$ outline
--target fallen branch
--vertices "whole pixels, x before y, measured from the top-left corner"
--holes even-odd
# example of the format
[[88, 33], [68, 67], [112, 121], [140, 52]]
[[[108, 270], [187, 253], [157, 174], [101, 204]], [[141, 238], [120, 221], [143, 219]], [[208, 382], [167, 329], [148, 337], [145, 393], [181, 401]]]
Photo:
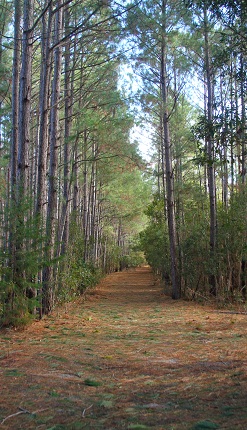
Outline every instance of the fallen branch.
[[18, 412], [10, 415], [6, 417], [2, 420], [1, 425], [6, 421], [11, 418], [18, 415], [26, 413], [30, 413], [29, 414], [31, 413], [28, 411], [22, 410]]
[[21, 414], [28, 414], [33, 415], [39, 412], [41, 412], [45, 410], [47, 410], [47, 408], [45, 409], [41, 409], [31, 412], [27, 410], [20, 407], [19, 406], [20, 411], [10, 415], [4, 418], [0, 424], [0, 425], [4, 424], [4, 422], [13, 417], [17, 416]]

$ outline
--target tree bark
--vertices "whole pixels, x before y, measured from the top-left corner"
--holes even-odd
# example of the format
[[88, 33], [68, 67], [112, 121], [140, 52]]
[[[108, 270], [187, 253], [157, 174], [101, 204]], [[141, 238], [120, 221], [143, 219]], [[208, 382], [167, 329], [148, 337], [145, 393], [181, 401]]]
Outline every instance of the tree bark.
[[21, 55], [21, 31], [20, 27], [21, 17], [21, 6], [19, 0], [15, 0], [14, 6], [15, 10], [14, 21], [14, 48], [13, 55], [12, 78], [12, 133], [11, 140], [10, 163], [10, 176], [9, 180], [10, 200], [10, 210], [13, 212], [8, 226], [9, 232], [9, 263], [14, 273], [16, 269], [16, 228], [15, 215], [17, 200], [16, 188], [17, 184], [18, 151], [19, 119], [19, 85], [20, 77]]
[[[68, 246], [69, 238], [69, 226], [70, 186], [70, 138], [72, 122], [72, 81], [71, 58], [71, 44], [67, 43], [65, 47], [64, 74], [64, 89], [65, 107], [64, 111], [65, 115], [64, 138], [64, 160], [63, 183], [63, 191], [62, 224], [63, 231], [62, 240], [62, 254], [65, 254], [66, 250]], [[64, 13], [65, 27], [65, 34], [69, 33], [70, 23], [70, 15], [69, 8], [66, 8]]]
[[167, 83], [166, 60], [167, 45], [166, 36], [166, 12], [167, 4], [166, 0], [162, 0], [162, 17], [163, 15], [162, 30], [161, 63], [161, 87], [163, 110], [163, 123], [164, 141], [165, 163], [166, 187], [167, 213], [169, 237], [170, 249], [171, 272], [172, 288], [172, 299], [179, 299], [181, 293], [178, 281], [177, 264], [177, 239], [176, 230], [175, 209], [174, 186], [174, 174], [172, 166], [172, 159], [170, 135], [169, 125], [168, 102]]
[[11, 153], [10, 170], [11, 172], [10, 177], [11, 183], [10, 187], [11, 191], [11, 196], [14, 201], [16, 201], [16, 189], [17, 173], [18, 151], [18, 131], [19, 109], [19, 87], [20, 71], [21, 49], [21, 32], [20, 28], [21, 14], [21, 8], [19, 0], [15, 0], [14, 36], [15, 43], [14, 44], [13, 62], [12, 83], [12, 130]]
[[[206, 113], [207, 123], [207, 132], [206, 141], [208, 164], [207, 163], [209, 197], [210, 205], [210, 245], [211, 265], [213, 264], [216, 247], [217, 222], [216, 209], [215, 175], [214, 154], [213, 129], [213, 84], [211, 63], [210, 59], [209, 34], [209, 26], [206, 6], [204, 6], [204, 40], [206, 81], [207, 95], [207, 109]], [[210, 290], [211, 294], [216, 296], [217, 292], [216, 277], [213, 270], [209, 277]]]
[[53, 310], [55, 295], [55, 290], [52, 261], [55, 255], [55, 245], [57, 221], [57, 195], [58, 191], [57, 186], [58, 153], [60, 139], [59, 118], [59, 106], [61, 82], [62, 61], [62, 49], [58, 42], [59, 42], [62, 36], [63, 22], [63, 13], [62, 0], [57, 0], [56, 5], [56, 12], [54, 34], [54, 42], [57, 46], [54, 52], [54, 69], [52, 86], [50, 128], [50, 160], [49, 173], [48, 196], [48, 202], [46, 228], [47, 263], [49, 263], [44, 270], [43, 277], [43, 313], [48, 314]]
[[18, 200], [27, 197], [28, 183], [29, 154], [30, 134], [30, 123], [31, 99], [32, 77], [32, 64], [33, 42], [33, 32], [32, 28], [33, 22], [33, 7], [34, 5], [33, 0], [24, 0], [23, 26], [22, 55], [22, 60], [20, 78], [19, 115], [18, 154], [18, 169], [17, 173], [18, 193]]
[[[45, 221], [47, 203], [47, 194], [46, 190], [47, 180], [47, 166], [48, 148], [49, 144], [48, 139], [49, 129], [48, 125], [49, 121], [50, 97], [51, 73], [52, 69], [51, 60], [51, 52], [50, 47], [51, 43], [52, 23], [53, 14], [52, 11], [52, 4], [50, 4], [48, 10], [48, 18], [46, 13], [42, 18], [42, 30], [43, 34], [42, 43], [42, 57], [40, 81], [40, 95], [39, 112], [40, 116], [39, 127], [39, 136], [38, 159], [37, 197], [36, 208], [36, 215], [40, 216], [42, 227]], [[48, 7], [49, 0], [47, 0], [45, 6]]]

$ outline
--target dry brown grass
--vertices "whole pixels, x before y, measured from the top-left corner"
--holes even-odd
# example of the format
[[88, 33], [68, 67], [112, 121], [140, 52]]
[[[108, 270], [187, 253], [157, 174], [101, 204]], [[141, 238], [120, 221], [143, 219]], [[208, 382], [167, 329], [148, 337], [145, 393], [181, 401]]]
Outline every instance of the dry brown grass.
[[35, 323], [24, 331], [5, 330], [0, 333], [0, 378], [1, 382], [0, 429], [78, 430], [83, 429], [136, 429], [177, 430], [214, 428], [234, 430], [247, 428], [247, 315], [220, 312], [212, 307], [181, 301], [174, 301], [163, 295], [160, 286], [155, 284], [153, 276], [148, 267], [109, 275], [86, 299], [71, 303], [43, 320]]

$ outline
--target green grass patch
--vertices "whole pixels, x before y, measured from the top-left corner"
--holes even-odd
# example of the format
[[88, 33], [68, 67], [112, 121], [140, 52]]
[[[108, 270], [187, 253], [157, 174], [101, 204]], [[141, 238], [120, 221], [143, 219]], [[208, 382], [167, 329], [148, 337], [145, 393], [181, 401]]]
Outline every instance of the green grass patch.
[[114, 402], [111, 400], [103, 400], [99, 402], [98, 401], [98, 405], [101, 407], [105, 407], [103, 408], [109, 409], [113, 407], [114, 406]]
[[52, 355], [46, 354], [41, 354], [44, 356], [45, 360], [49, 361], [53, 361], [53, 360], [61, 362], [68, 362], [68, 359], [64, 357]]
[[5, 372], [5, 376], [10, 377], [20, 377], [25, 376], [25, 374], [17, 369], [10, 369]]
[[56, 398], [60, 396], [60, 394], [55, 390], [53, 390], [49, 392], [49, 394], [51, 397], [55, 397]]
[[209, 420], [205, 420], [197, 423], [193, 426], [191, 430], [196, 430], [213, 429], [218, 429], [220, 428], [219, 425]]
[[98, 381], [90, 379], [91, 378], [88, 378], [84, 380], [84, 384], [88, 386], [97, 387], [102, 385], [102, 383]]
[[150, 427], [147, 426], [142, 424], [130, 424], [128, 427], [128, 429], [135, 430], [146, 430], [150, 428]]

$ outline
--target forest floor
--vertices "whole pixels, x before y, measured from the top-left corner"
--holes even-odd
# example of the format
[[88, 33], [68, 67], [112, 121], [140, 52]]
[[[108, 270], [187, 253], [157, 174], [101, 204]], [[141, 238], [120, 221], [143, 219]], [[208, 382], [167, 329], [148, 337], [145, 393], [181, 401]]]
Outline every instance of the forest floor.
[[79, 300], [57, 310], [51, 315], [22, 331], [6, 330], [0, 332], [0, 429], [78, 430], [83, 429], [103, 430], [133, 429], [179, 430], [194, 429], [247, 429], [247, 315], [233, 312], [223, 312], [211, 306], [204, 306], [191, 302], [175, 301], [164, 295], [148, 267], [108, 275], [98, 287]]

